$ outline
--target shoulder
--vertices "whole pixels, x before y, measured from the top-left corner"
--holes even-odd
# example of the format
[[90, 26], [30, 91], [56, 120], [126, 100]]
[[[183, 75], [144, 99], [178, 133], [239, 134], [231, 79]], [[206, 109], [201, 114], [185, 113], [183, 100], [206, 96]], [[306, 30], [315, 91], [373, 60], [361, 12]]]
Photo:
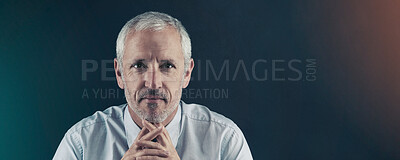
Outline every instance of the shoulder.
[[[203, 144], [202, 150], [206, 148], [210, 149], [210, 153], [218, 150], [218, 155], [223, 159], [252, 159], [251, 153], [246, 140], [243, 133], [237, 125], [230, 119], [220, 114], [210, 110], [209, 108], [203, 105], [195, 104], [185, 104], [182, 100], [182, 120], [184, 121], [185, 131], [190, 132], [189, 134], [184, 134], [187, 136], [195, 136], [195, 138], [187, 138], [190, 143], [196, 143], [196, 139], [199, 144]], [[186, 144], [189, 146], [191, 144]]]
[[214, 125], [217, 127], [225, 128], [234, 132], [241, 132], [238, 126], [230, 119], [224, 116], [223, 115], [210, 110], [209, 108], [203, 105], [197, 104], [187, 104], [182, 101], [182, 116], [187, 119], [192, 121], [196, 121], [199, 123], [204, 123], [210, 125]]
[[108, 108], [103, 111], [97, 111], [92, 115], [85, 118], [81, 120], [71, 127], [67, 132], [67, 134], [72, 134], [77, 132], [79, 133], [84, 130], [89, 130], [93, 128], [105, 125], [110, 122], [123, 122], [123, 112], [126, 106], [126, 104], [121, 104], [123, 105], [116, 106], [112, 106]]
[[[107, 134], [111, 131], [119, 131], [123, 130], [123, 112], [126, 105], [120, 105], [118, 106], [112, 106], [103, 111], [97, 111], [92, 115], [81, 120], [71, 127], [65, 134], [59, 146], [53, 159], [82, 159], [86, 152], [88, 156], [92, 152], [97, 152], [98, 146], [106, 146], [108, 141], [105, 140], [111, 136], [117, 137], [122, 135], [117, 135]], [[97, 140], [102, 138], [102, 141]]]

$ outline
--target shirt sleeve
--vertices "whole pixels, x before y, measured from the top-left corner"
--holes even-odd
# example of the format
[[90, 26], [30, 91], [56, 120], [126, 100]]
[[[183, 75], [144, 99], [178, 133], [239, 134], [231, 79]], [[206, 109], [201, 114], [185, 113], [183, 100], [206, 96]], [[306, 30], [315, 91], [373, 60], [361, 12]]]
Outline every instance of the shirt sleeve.
[[239, 128], [238, 128], [234, 130], [230, 136], [225, 137], [225, 142], [223, 146], [222, 151], [221, 159], [224, 160], [253, 160], [251, 152], [249, 147], [243, 134]]
[[76, 137], [76, 132], [70, 133], [71, 132], [67, 132], [63, 138], [53, 158], [53, 160], [81, 160], [82, 154], [82, 149], [81, 144], [77, 136]]

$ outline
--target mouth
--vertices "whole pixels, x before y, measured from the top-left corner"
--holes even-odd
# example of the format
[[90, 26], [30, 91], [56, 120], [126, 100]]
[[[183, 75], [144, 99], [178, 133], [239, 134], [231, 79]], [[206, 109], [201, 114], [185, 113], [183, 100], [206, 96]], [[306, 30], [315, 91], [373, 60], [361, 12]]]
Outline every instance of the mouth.
[[146, 96], [142, 98], [139, 100], [139, 103], [144, 100], [148, 103], [156, 103], [160, 101], [164, 101], [166, 104], [166, 99], [162, 97], [158, 96]]

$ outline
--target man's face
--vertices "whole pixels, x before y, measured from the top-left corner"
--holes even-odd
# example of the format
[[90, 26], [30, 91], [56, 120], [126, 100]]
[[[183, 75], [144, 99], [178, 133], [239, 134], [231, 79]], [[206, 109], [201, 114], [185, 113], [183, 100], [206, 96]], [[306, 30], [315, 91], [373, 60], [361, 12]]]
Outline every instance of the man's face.
[[[128, 34], [125, 43], [124, 55], [122, 60], [123, 68], [123, 80], [120, 74], [116, 73], [119, 87], [125, 90], [126, 99], [130, 107], [141, 119], [145, 119], [151, 122], [158, 123], [164, 121], [176, 108], [181, 97], [182, 88], [186, 88], [189, 82], [191, 72], [193, 68], [193, 60], [190, 61], [190, 66], [187, 72], [184, 71], [184, 60], [179, 33], [173, 27], [167, 27], [158, 31], [147, 30], [132, 32]], [[120, 71], [117, 64], [118, 62], [114, 60], [116, 72]]]

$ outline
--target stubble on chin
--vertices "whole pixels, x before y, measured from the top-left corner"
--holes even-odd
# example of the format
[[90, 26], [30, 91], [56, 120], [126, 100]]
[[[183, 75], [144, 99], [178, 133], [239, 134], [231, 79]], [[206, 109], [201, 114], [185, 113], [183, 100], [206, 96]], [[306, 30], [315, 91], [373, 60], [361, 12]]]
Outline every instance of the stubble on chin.
[[175, 104], [172, 106], [160, 110], [158, 104], [154, 103], [149, 103], [145, 105], [147, 106], [141, 107], [139, 105], [131, 106], [130, 107], [139, 118], [144, 119], [152, 123], [160, 123], [166, 120], [175, 110], [179, 103]]
[[133, 111], [140, 119], [144, 119], [152, 123], [160, 123], [166, 120], [176, 109], [179, 106], [180, 98], [181, 91], [177, 90], [174, 96], [179, 98], [174, 100], [166, 98], [164, 101], [165, 105], [165, 108], [160, 108], [162, 104], [152, 103], [148, 103], [143, 106], [140, 105], [140, 103], [145, 103], [142, 101], [140, 101], [140, 93], [138, 92], [132, 92], [137, 94], [131, 94], [126, 85], [127, 84], [124, 84], [125, 88], [125, 95], [128, 105]]

